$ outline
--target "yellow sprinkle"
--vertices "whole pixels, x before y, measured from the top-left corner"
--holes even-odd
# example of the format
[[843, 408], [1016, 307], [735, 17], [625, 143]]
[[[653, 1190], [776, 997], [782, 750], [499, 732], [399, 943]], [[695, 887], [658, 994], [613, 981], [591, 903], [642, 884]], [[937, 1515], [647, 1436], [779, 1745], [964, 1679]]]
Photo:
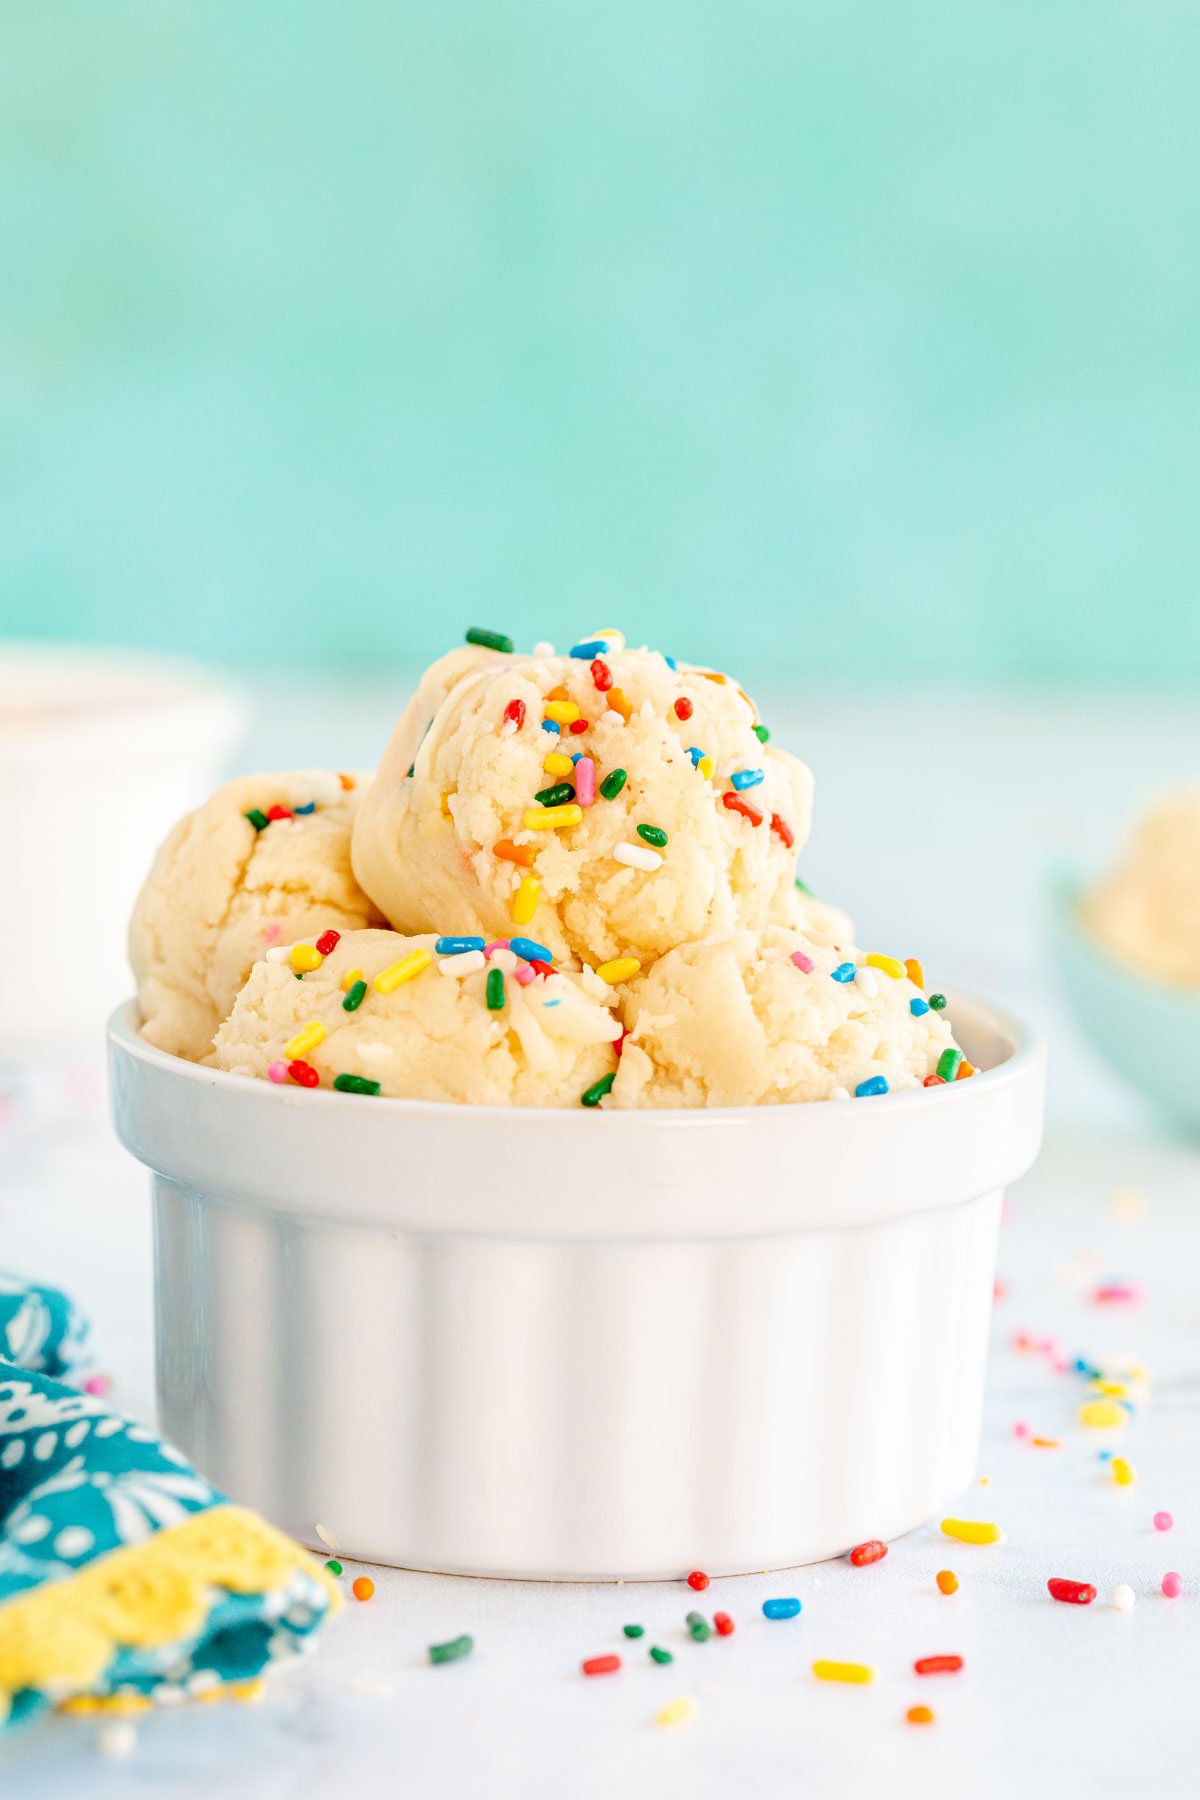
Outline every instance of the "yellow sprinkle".
[[449, 804], [451, 793], [447, 792], [442, 792], [440, 799], [441, 815], [448, 820], [452, 820], [453, 816]]
[[560, 829], [580, 824], [583, 817], [583, 808], [575, 802], [554, 806], [529, 808], [524, 811], [522, 822], [524, 829], [535, 830]]
[[94, 1713], [101, 1709], [98, 1697], [87, 1695], [82, 1695], [71, 1698], [59, 1703], [56, 1709], [60, 1713], [70, 1715], [80, 1715]]
[[607, 640], [612, 651], [624, 649], [626, 641], [624, 634], [617, 629], [603, 629], [591, 633], [588, 639], [580, 641], [591, 641], [601, 639]]
[[296, 944], [291, 949], [289, 959], [292, 969], [302, 972], [310, 972], [321, 966], [324, 958], [313, 946], [305, 944]]
[[291, 1038], [285, 1047], [285, 1054], [289, 1059], [302, 1058], [311, 1050], [317, 1047], [326, 1037], [326, 1027], [318, 1020], [312, 1020]]
[[866, 1665], [854, 1663], [820, 1660], [812, 1663], [812, 1673], [818, 1680], [860, 1684], [865, 1684], [874, 1680], [874, 1670]]
[[989, 1522], [981, 1522], [951, 1518], [946, 1518], [941, 1521], [941, 1530], [944, 1535], [966, 1543], [981, 1544], [991, 1544], [999, 1542], [1003, 1535], [1002, 1528], [997, 1524]]
[[1132, 1485], [1136, 1479], [1136, 1473], [1132, 1466], [1125, 1458], [1117, 1457], [1112, 1459], [1111, 1466], [1113, 1478], [1116, 1485], [1123, 1486]]
[[695, 672], [704, 678], [719, 685], [723, 685], [727, 683], [727, 678], [725, 674], [715, 671], [697, 670]]
[[562, 725], [569, 725], [577, 721], [580, 716], [580, 707], [570, 700], [555, 699], [546, 701], [544, 708], [545, 717]]
[[621, 688], [613, 687], [606, 695], [608, 707], [616, 712], [627, 722], [632, 712], [632, 704]]
[[922, 990], [925, 986], [925, 977], [922, 963], [917, 958], [906, 958], [904, 964], [906, 973], [915, 986]]
[[1123, 1426], [1128, 1416], [1123, 1408], [1116, 1400], [1105, 1398], [1084, 1402], [1079, 1408], [1077, 1417], [1081, 1426], [1097, 1429], [1106, 1429]]
[[253, 1704], [261, 1700], [265, 1693], [266, 1684], [263, 1678], [254, 1678], [228, 1684], [226, 1691], [234, 1699], [243, 1703]]
[[639, 959], [631, 956], [615, 958], [599, 966], [596, 971], [597, 975], [611, 987], [637, 974], [641, 966]]
[[545, 772], [558, 776], [569, 776], [573, 774], [574, 765], [570, 756], [558, 751], [552, 751], [545, 756], [543, 764]]
[[364, 979], [363, 972], [360, 968], [353, 968], [344, 975], [340, 984], [343, 991], [348, 991], [357, 982]]
[[698, 760], [697, 767], [699, 772], [704, 779], [711, 779], [714, 771], [714, 763], [712, 757], [705, 755]]
[[1127, 1383], [1119, 1380], [1105, 1379], [1097, 1379], [1089, 1384], [1090, 1391], [1095, 1394], [1119, 1399], [1128, 1397]]
[[432, 952], [426, 948], [419, 948], [389, 965], [375, 977], [373, 985], [378, 993], [385, 994], [392, 992], [398, 986], [414, 978], [432, 961]]
[[656, 1724], [662, 1727], [670, 1727], [688, 1722], [694, 1717], [696, 1710], [696, 1701], [690, 1696], [680, 1696], [663, 1706], [656, 1715]]
[[897, 958], [878, 953], [869, 953], [865, 959], [866, 964], [882, 971], [894, 979], [900, 979], [906, 972], [903, 964]]
[[533, 918], [537, 907], [541, 882], [534, 876], [525, 876], [521, 881], [514, 895], [511, 905], [511, 913], [514, 923], [525, 925], [529, 924]]

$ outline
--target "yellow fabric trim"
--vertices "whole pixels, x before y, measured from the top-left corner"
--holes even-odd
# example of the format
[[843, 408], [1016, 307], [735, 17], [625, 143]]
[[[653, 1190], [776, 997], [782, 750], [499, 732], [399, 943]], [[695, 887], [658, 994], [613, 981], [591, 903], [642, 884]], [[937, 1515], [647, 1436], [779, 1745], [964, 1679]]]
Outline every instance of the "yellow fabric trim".
[[276, 1591], [292, 1573], [302, 1570], [320, 1581], [336, 1611], [341, 1597], [331, 1575], [291, 1539], [249, 1511], [228, 1504], [202, 1511], [140, 1543], [110, 1551], [69, 1578], [20, 1594], [0, 1606], [0, 1717], [4, 1717], [11, 1696], [24, 1688], [36, 1688], [52, 1699], [64, 1699], [97, 1683], [121, 1648], [156, 1648], [194, 1636], [207, 1616], [214, 1587], [245, 1594]]

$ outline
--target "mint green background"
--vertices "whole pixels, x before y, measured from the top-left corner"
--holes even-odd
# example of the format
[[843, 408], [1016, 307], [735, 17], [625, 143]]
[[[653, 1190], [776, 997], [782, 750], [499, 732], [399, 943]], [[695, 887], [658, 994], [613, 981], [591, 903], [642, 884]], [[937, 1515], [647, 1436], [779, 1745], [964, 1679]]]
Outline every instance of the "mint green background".
[[700, 658], [867, 676], [1191, 676], [1200, 671], [1195, 488], [1200, 449], [1200, 8], [1191, 0], [910, 1], [910, 5], [533, 0], [46, 4], [7, 5], [0, 37], [0, 631], [167, 645], [245, 661], [353, 665], [370, 656], [426, 657], [475, 622], [561, 642], [601, 623]]

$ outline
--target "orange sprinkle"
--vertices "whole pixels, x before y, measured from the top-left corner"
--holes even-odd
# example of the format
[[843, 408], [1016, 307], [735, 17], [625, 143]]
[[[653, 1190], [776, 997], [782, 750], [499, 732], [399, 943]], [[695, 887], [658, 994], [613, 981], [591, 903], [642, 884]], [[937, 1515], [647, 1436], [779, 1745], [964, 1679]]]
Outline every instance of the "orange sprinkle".
[[1060, 1448], [1060, 1440], [1053, 1438], [1036, 1436], [1031, 1439], [1033, 1447], [1050, 1448], [1056, 1449]]
[[365, 1602], [371, 1599], [375, 1591], [374, 1583], [369, 1577], [359, 1576], [352, 1584], [352, 1593], [357, 1600]]
[[442, 816], [448, 820], [451, 820], [453, 816], [449, 804], [451, 796], [450, 792], [442, 792], [440, 804]]
[[953, 1571], [946, 1569], [938, 1572], [936, 1578], [936, 1584], [940, 1592], [945, 1595], [950, 1595], [957, 1591], [959, 1586], [957, 1577]]
[[727, 682], [727, 678], [723, 673], [699, 670], [695, 672], [704, 678], [720, 685], [725, 685]]
[[920, 989], [925, 989], [925, 977], [922, 963], [917, 958], [905, 958], [904, 964], [907, 975], [914, 985]]
[[976, 1072], [975, 1067], [965, 1059], [960, 1063], [955, 1079], [962, 1080], [970, 1077]]
[[566, 687], [560, 684], [549, 690], [545, 697], [548, 700], [566, 700], [570, 698], [568, 690]]
[[493, 847], [493, 854], [499, 858], [527, 868], [534, 865], [536, 851], [532, 845], [517, 845], [507, 839], [501, 839]]
[[922, 1705], [916, 1705], [908, 1709], [906, 1717], [907, 1722], [916, 1725], [927, 1725], [933, 1723], [935, 1715], [929, 1707]]
[[356, 786], [356, 778], [352, 775], [342, 772], [338, 772], [338, 779], [341, 786], [344, 791], [352, 791]]
[[632, 705], [628, 698], [621, 689], [615, 687], [607, 692], [607, 702], [609, 709], [617, 711], [626, 723], [632, 714]]

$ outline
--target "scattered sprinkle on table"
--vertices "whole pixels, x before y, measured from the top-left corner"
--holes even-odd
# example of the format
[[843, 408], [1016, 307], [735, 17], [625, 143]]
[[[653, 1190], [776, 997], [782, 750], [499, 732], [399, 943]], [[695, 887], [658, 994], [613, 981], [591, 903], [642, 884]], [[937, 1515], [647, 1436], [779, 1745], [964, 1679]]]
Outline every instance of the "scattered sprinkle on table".
[[595, 1676], [619, 1671], [621, 1667], [621, 1659], [619, 1655], [609, 1653], [584, 1660], [581, 1665], [582, 1673], [586, 1676]]
[[694, 1642], [700, 1643], [708, 1641], [712, 1635], [712, 1628], [699, 1612], [691, 1612], [686, 1615], [686, 1622], [689, 1633]]
[[1135, 1590], [1129, 1585], [1123, 1583], [1114, 1588], [1112, 1596], [1112, 1603], [1118, 1611], [1126, 1612], [1132, 1610], [1136, 1602]]
[[674, 1658], [672, 1652], [659, 1646], [651, 1646], [649, 1652], [650, 1657], [656, 1664], [664, 1666], [673, 1662]]
[[765, 1617], [770, 1620], [782, 1621], [797, 1617], [803, 1608], [799, 1598], [791, 1596], [768, 1599], [762, 1603], [762, 1610]]
[[361, 1602], [369, 1601], [374, 1596], [375, 1588], [372, 1578], [365, 1576], [359, 1576], [353, 1581], [351, 1590], [355, 1599]]
[[936, 1576], [936, 1584], [940, 1592], [944, 1595], [950, 1595], [958, 1591], [959, 1583], [957, 1577], [952, 1570], [940, 1570]]
[[644, 1634], [644, 1627], [639, 1624], [626, 1624], [623, 1628], [624, 1635], [628, 1638], [633, 1639], [641, 1638]]
[[818, 1660], [812, 1664], [812, 1673], [818, 1680], [839, 1682], [853, 1684], [866, 1684], [874, 1680], [874, 1670], [867, 1665], [849, 1662]]
[[880, 1561], [888, 1555], [888, 1545], [880, 1540], [869, 1540], [854, 1547], [849, 1554], [849, 1560], [855, 1566], [866, 1566]]
[[713, 1617], [713, 1623], [718, 1635], [726, 1637], [734, 1634], [735, 1626], [732, 1617], [724, 1611], [717, 1611]]
[[1132, 1465], [1123, 1457], [1113, 1457], [1110, 1466], [1114, 1482], [1117, 1486], [1125, 1486], [1132, 1485], [1136, 1480], [1136, 1473]]
[[1172, 1529], [1174, 1523], [1172, 1514], [1167, 1511], [1158, 1511], [1153, 1516], [1153, 1526], [1156, 1531], [1164, 1532]]
[[656, 1724], [661, 1727], [672, 1727], [689, 1722], [696, 1713], [696, 1702], [691, 1696], [681, 1696], [664, 1705], [656, 1715]]
[[973, 1521], [947, 1517], [942, 1520], [940, 1528], [943, 1535], [965, 1543], [987, 1545], [998, 1543], [1004, 1535], [1001, 1528], [997, 1523]]
[[428, 1646], [429, 1663], [436, 1665], [461, 1660], [470, 1654], [474, 1647], [474, 1638], [468, 1634], [464, 1634], [454, 1639]]
[[1174, 1571], [1169, 1571], [1162, 1577], [1161, 1590], [1164, 1596], [1172, 1599], [1180, 1597], [1183, 1592], [1183, 1583], [1181, 1575]]
[[1075, 1605], [1089, 1605], [1095, 1600], [1097, 1590], [1091, 1583], [1061, 1578], [1049, 1578], [1047, 1584], [1051, 1597], [1057, 1601]]
[[699, 1592], [707, 1589], [710, 1584], [710, 1579], [707, 1574], [699, 1570], [693, 1570], [687, 1577], [687, 1585], [695, 1591]]
[[1082, 1426], [1093, 1429], [1110, 1429], [1125, 1426], [1128, 1415], [1124, 1407], [1117, 1401], [1105, 1398], [1082, 1402], [1078, 1410], [1078, 1421]]
[[330, 1559], [325, 1562], [324, 1566], [329, 1572], [335, 1576], [340, 1576], [343, 1572], [343, 1566], [341, 1562], [335, 1559]]
[[915, 1705], [907, 1710], [906, 1719], [910, 1724], [919, 1725], [933, 1724], [935, 1715], [929, 1707], [922, 1705]]
[[942, 1654], [916, 1659], [913, 1666], [916, 1674], [922, 1676], [960, 1672], [964, 1665], [963, 1658], [956, 1654]]

